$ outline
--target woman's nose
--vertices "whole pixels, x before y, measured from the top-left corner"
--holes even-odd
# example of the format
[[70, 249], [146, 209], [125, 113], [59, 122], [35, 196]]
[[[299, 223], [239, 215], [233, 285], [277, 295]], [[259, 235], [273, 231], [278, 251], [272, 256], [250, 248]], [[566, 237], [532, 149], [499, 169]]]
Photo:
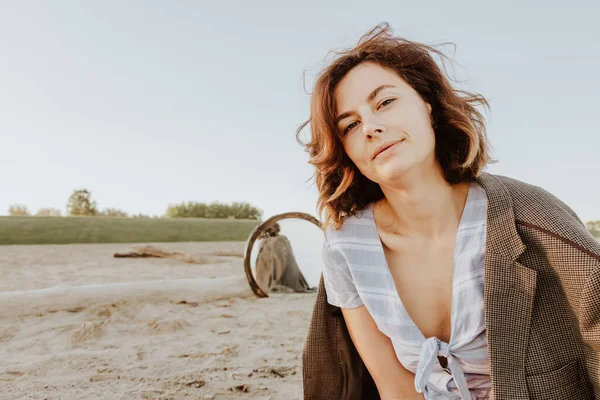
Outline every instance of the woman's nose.
[[383, 134], [385, 131], [385, 126], [384, 126], [373, 121], [374, 122], [363, 122], [363, 129], [366, 136], [370, 138]]

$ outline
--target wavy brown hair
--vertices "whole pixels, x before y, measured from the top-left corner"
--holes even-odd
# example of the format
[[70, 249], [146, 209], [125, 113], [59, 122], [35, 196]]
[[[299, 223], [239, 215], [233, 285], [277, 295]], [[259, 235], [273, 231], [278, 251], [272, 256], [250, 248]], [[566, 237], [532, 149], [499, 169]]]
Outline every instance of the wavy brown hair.
[[[394, 36], [390, 26], [386, 23], [377, 26], [361, 38], [356, 46], [347, 50], [334, 53], [334, 58], [318, 76], [311, 96], [310, 117], [297, 129], [296, 138], [310, 155], [310, 162], [316, 169], [314, 177], [319, 192], [318, 213], [324, 215], [323, 227], [333, 226], [337, 229], [342, 225], [344, 218], [366, 208], [369, 204], [382, 198], [383, 193], [379, 185], [364, 176], [345, 153], [335, 121], [337, 107], [334, 92], [338, 84], [351, 69], [364, 62], [374, 62], [389, 70], [394, 71], [411, 86], [432, 109], [432, 124], [435, 134], [435, 156], [446, 181], [451, 184], [473, 180], [490, 160], [484, 118], [476, 106], [490, 107], [484, 96], [453, 88], [450, 80], [434, 60], [433, 55], [439, 56], [443, 62], [449, 60], [443, 53], [433, 47]], [[311, 139], [306, 144], [300, 140], [301, 131], [310, 123]]]

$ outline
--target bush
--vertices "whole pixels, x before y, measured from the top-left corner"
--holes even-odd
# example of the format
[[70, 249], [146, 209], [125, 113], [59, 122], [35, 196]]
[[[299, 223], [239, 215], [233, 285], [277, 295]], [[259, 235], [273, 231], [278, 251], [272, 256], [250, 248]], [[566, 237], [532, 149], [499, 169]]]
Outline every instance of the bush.
[[129, 215], [125, 212], [121, 210], [114, 208], [106, 208], [97, 214], [98, 216], [113, 217], [129, 217]]
[[31, 215], [27, 207], [27, 206], [20, 204], [14, 204], [9, 207], [9, 215], [12, 216], [29, 216]]
[[[133, 213], [132, 218], [151, 218], [151, 217], [151, 216], [146, 214], [140, 213], [136, 214], [134, 214]], [[156, 218], [154, 217], [152, 217], [152, 218]]]
[[35, 215], [35, 216], [46, 217], [60, 217], [62, 214], [60, 210], [55, 208], [42, 208], [40, 209], [39, 209]]
[[262, 211], [255, 207], [247, 203], [234, 202], [230, 204], [215, 202], [208, 204], [190, 201], [186, 203], [184, 202], [174, 205], [170, 205], [167, 210], [166, 216], [172, 218], [201, 218], [224, 219], [252, 219], [257, 220], [262, 217]]
[[591, 221], [587, 223], [586, 224], [586, 225], [588, 229], [592, 234], [595, 237], [600, 239], [600, 220], [598, 221]]

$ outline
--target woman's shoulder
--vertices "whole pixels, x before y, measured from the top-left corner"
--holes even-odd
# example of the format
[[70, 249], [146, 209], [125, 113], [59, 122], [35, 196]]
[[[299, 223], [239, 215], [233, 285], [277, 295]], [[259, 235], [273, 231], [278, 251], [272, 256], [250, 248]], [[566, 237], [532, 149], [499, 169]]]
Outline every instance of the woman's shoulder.
[[511, 198], [516, 219], [537, 219], [541, 220], [560, 217], [572, 220], [583, 226], [583, 224], [573, 209], [551, 192], [539, 186], [509, 177], [497, 175], [494, 176], [507, 188]]
[[337, 244], [348, 242], [359, 243], [362, 241], [367, 241], [377, 236], [376, 228], [374, 224], [372, 210], [372, 205], [368, 205], [365, 209], [357, 211], [356, 213], [345, 218], [339, 228], [331, 227], [327, 227], [325, 230], [325, 244], [330, 247], [333, 247]]
[[549, 191], [539, 186], [503, 176], [493, 176], [501, 182], [508, 192], [514, 213], [515, 223], [523, 229], [533, 229], [575, 244], [596, 254], [600, 254], [600, 244], [591, 234], [578, 216], [571, 207]]

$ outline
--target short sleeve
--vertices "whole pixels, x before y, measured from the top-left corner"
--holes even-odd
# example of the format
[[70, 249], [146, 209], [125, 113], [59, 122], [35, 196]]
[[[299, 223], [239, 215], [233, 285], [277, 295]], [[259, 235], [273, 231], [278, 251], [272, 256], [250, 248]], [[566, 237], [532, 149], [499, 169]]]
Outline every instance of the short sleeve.
[[327, 302], [332, 305], [343, 308], [356, 308], [364, 304], [359, 295], [350, 272], [347, 262], [331, 248], [326, 240], [323, 245], [322, 252], [323, 266], [324, 264], [323, 275], [325, 288], [327, 296]]

